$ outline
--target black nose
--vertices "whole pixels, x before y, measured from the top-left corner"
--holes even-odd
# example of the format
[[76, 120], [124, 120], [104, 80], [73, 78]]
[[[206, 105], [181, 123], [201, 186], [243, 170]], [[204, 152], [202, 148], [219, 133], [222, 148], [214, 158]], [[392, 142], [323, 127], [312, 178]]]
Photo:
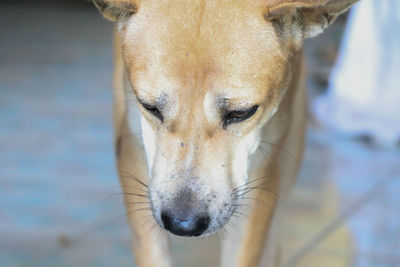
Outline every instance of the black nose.
[[179, 216], [171, 212], [161, 212], [161, 218], [165, 229], [176, 235], [183, 236], [199, 236], [208, 228], [210, 220], [210, 216], [198, 215], [193, 215], [193, 214], [186, 216]]

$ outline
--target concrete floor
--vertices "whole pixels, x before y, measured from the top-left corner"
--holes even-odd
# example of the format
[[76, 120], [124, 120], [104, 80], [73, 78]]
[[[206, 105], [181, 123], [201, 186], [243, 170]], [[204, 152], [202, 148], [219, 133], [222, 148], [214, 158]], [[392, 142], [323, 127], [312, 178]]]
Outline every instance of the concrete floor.
[[[0, 246], [0, 266], [133, 266], [130, 245], [130, 237], [114, 165], [111, 121], [112, 25], [101, 18], [95, 10], [87, 4], [31, 4], [20, 5], [1, 2], [0, 7]], [[361, 142], [344, 139], [310, 126], [307, 142], [307, 152], [297, 187], [285, 208], [286, 217], [283, 234], [285, 251], [283, 256], [286, 261], [303, 248], [316, 236], [326, 232], [328, 236], [300, 260], [296, 266], [338, 266], [383, 267], [400, 266], [400, 178], [400, 152], [396, 150], [382, 150], [367, 146]], [[332, 63], [340, 29], [340, 23], [325, 35], [308, 43], [307, 55], [311, 74], [310, 85], [316, 93], [323, 86]], [[174, 248], [178, 266], [192, 266], [196, 260], [200, 266], [215, 266], [218, 259], [217, 255], [209, 256], [215, 240], [211, 239], [187, 246], [180, 241]], [[341, 212], [352, 215], [342, 223], [334, 224]], [[195, 253], [188, 251], [195, 246], [199, 249]]]

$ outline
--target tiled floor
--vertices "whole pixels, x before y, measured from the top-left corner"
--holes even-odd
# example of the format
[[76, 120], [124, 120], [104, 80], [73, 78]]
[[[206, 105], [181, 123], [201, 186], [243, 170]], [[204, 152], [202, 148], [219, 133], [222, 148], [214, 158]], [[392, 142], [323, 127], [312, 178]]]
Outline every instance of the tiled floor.
[[[133, 266], [130, 248], [130, 237], [114, 167], [111, 115], [112, 25], [103, 20], [89, 4], [32, 4], [19, 5], [2, 2], [0, 6], [0, 243], [0, 266]], [[306, 156], [297, 187], [285, 208], [287, 217], [283, 231], [284, 257], [286, 262], [320, 233], [330, 233], [299, 261], [297, 266], [340, 266], [383, 267], [400, 266], [400, 152], [395, 150], [381, 150], [368, 147], [362, 143], [343, 139], [310, 127]], [[214, 239], [183, 245], [180, 239], [174, 249], [179, 266], [188, 266], [195, 258], [202, 263], [198, 266], [215, 266], [218, 259], [216, 252], [212, 254]], [[306, 55], [315, 54], [324, 43], [337, 43], [339, 30], [332, 29], [327, 35], [312, 41]], [[310, 58], [311, 86], [321, 86], [325, 82], [313, 70], [329, 70], [330, 65]], [[325, 47], [325, 54], [316, 58], [330, 59], [335, 47]], [[341, 213], [349, 215], [342, 224], [333, 224]], [[196, 253], [189, 253], [189, 247], [197, 247]], [[323, 63], [324, 68], [314, 66]]]

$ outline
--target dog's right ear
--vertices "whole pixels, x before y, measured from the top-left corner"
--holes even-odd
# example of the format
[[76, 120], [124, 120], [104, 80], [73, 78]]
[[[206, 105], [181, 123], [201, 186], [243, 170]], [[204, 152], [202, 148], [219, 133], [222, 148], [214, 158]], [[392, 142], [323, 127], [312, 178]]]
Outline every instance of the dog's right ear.
[[128, 19], [137, 12], [137, 2], [133, 0], [91, 0], [98, 9], [103, 16], [108, 19], [115, 22], [119, 22], [124, 21]]

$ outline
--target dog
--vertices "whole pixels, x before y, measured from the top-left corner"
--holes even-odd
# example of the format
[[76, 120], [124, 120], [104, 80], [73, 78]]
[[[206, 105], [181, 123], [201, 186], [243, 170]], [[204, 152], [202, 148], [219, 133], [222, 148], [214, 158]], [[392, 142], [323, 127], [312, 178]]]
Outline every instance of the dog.
[[[133, 247], [137, 266], [172, 266], [168, 245], [168, 232], [178, 236], [199, 237], [210, 235], [226, 227], [233, 220], [240, 230], [223, 238], [221, 266], [279, 266], [279, 250], [277, 234], [280, 218], [278, 201], [285, 198], [294, 182], [301, 162], [305, 132], [306, 106], [305, 74], [302, 58], [302, 46], [305, 39], [318, 35], [357, 0], [124, 0], [92, 0], [103, 15], [116, 23], [115, 44], [114, 113], [117, 166], [133, 236]], [[286, 158], [288, 150], [295, 160]], [[242, 210], [243, 217], [235, 217]], [[264, 155], [256, 152], [263, 148]], [[166, 230], [159, 234], [159, 228]]]

